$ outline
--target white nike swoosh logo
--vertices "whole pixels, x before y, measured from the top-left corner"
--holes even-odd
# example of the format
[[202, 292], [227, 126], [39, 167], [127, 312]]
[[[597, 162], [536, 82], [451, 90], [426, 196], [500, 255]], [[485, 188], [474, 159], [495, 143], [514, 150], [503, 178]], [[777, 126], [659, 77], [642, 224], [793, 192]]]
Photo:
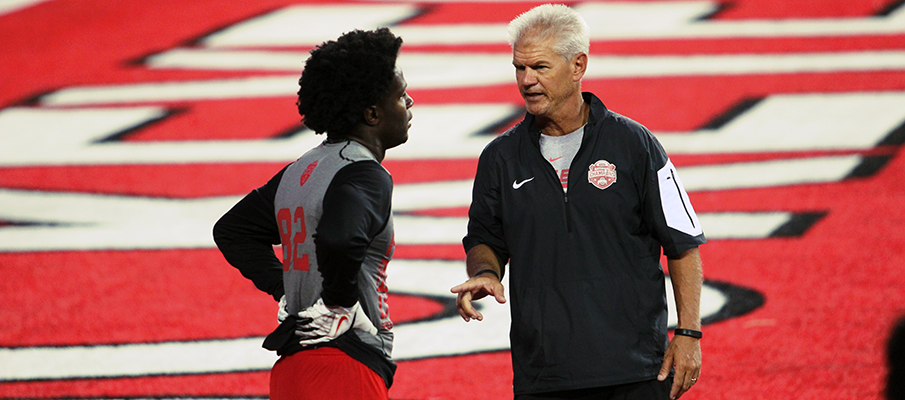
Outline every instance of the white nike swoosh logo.
[[512, 187], [517, 190], [518, 189], [523, 185], [528, 182], [533, 180], [535, 178], [533, 177], [530, 178], [519, 182], [514, 181]]

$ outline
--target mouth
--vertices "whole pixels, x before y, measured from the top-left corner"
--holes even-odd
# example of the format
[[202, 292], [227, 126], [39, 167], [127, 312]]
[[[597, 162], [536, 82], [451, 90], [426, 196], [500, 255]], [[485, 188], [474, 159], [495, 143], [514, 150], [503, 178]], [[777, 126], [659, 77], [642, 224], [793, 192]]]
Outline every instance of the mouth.
[[536, 100], [541, 98], [544, 96], [543, 93], [523, 93], [523, 98], [528, 101]]

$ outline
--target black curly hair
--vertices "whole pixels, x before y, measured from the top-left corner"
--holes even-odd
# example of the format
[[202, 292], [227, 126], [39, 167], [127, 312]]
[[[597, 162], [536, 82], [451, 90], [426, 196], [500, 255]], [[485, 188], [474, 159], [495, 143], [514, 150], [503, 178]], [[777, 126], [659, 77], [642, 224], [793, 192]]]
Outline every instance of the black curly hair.
[[328, 132], [329, 135], [345, 135], [361, 120], [363, 112], [367, 107], [374, 105], [387, 96], [395, 78], [395, 66], [402, 39], [394, 35], [386, 28], [380, 28], [374, 31], [355, 30], [344, 34], [336, 40], [323, 43], [312, 51], [299, 81], [300, 88], [297, 103], [299, 114], [303, 117], [302, 122], [309, 128], [318, 133]]

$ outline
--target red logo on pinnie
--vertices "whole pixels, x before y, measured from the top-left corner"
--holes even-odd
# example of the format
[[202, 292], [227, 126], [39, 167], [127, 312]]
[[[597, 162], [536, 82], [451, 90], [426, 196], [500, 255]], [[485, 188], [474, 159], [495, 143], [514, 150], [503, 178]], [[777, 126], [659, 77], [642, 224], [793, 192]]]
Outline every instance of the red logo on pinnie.
[[318, 162], [316, 159], [315, 161], [308, 165], [301, 176], [300, 181], [300, 186], [303, 186], [307, 181], [310, 177], [314, 170], [317, 166]]

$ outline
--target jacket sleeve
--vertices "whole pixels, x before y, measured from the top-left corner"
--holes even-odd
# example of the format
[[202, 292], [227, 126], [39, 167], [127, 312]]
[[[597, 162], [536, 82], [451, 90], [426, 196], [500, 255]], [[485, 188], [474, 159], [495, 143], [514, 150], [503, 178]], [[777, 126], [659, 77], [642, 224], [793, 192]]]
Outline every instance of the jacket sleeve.
[[463, 245], [466, 253], [472, 248], [480, 244], [488, 245], [497, 256], [502, 273], [505, 273], [505, 265], [509, 262], [510, 254], [504, 238], [502, 201], [501, 194], [502, 171], [499, 165], [500, 158], [495, 148], [496, 139], [485, 148], [480, 157], [474, 182], [471, 205], [468, 214], [467, 234], [463, 239]]
[[665, 255], [673, 260], [688, 250], [706, 242], [700, 223], [675, 167], [658, 141], [647, 129], [641, 127], [643, 150], [639, 155], [639, 170], [644, 171], [641, 185], [643, 192], [643, 219], [661, 244]]
[[354, 162], [344, 167], [335, 175], [324, 196], [323, 211], [314, 239], [319, 270], [323, 278], [323, 290], [321, 295], [326, 305], [352, 306], [359, 298], [358, 275], [371, 242], [386, 226], [390, 218], [393, 182], [391, 177], [381, 165], [373, 161]]
[[274, 197], [283, 174], [285, 167], [265, 185], [249, 193], [218, 220], [213, 229], [213, 236], [218, 248], [229, 263], [240, 271], [243, 276], [252, 281], [257, 288], [271, 295], [277, 301], [284, 293], [282, 271], [282, 262], [276, 257], [273, 246], [280, 244], [280, 236], [274, 214]]

